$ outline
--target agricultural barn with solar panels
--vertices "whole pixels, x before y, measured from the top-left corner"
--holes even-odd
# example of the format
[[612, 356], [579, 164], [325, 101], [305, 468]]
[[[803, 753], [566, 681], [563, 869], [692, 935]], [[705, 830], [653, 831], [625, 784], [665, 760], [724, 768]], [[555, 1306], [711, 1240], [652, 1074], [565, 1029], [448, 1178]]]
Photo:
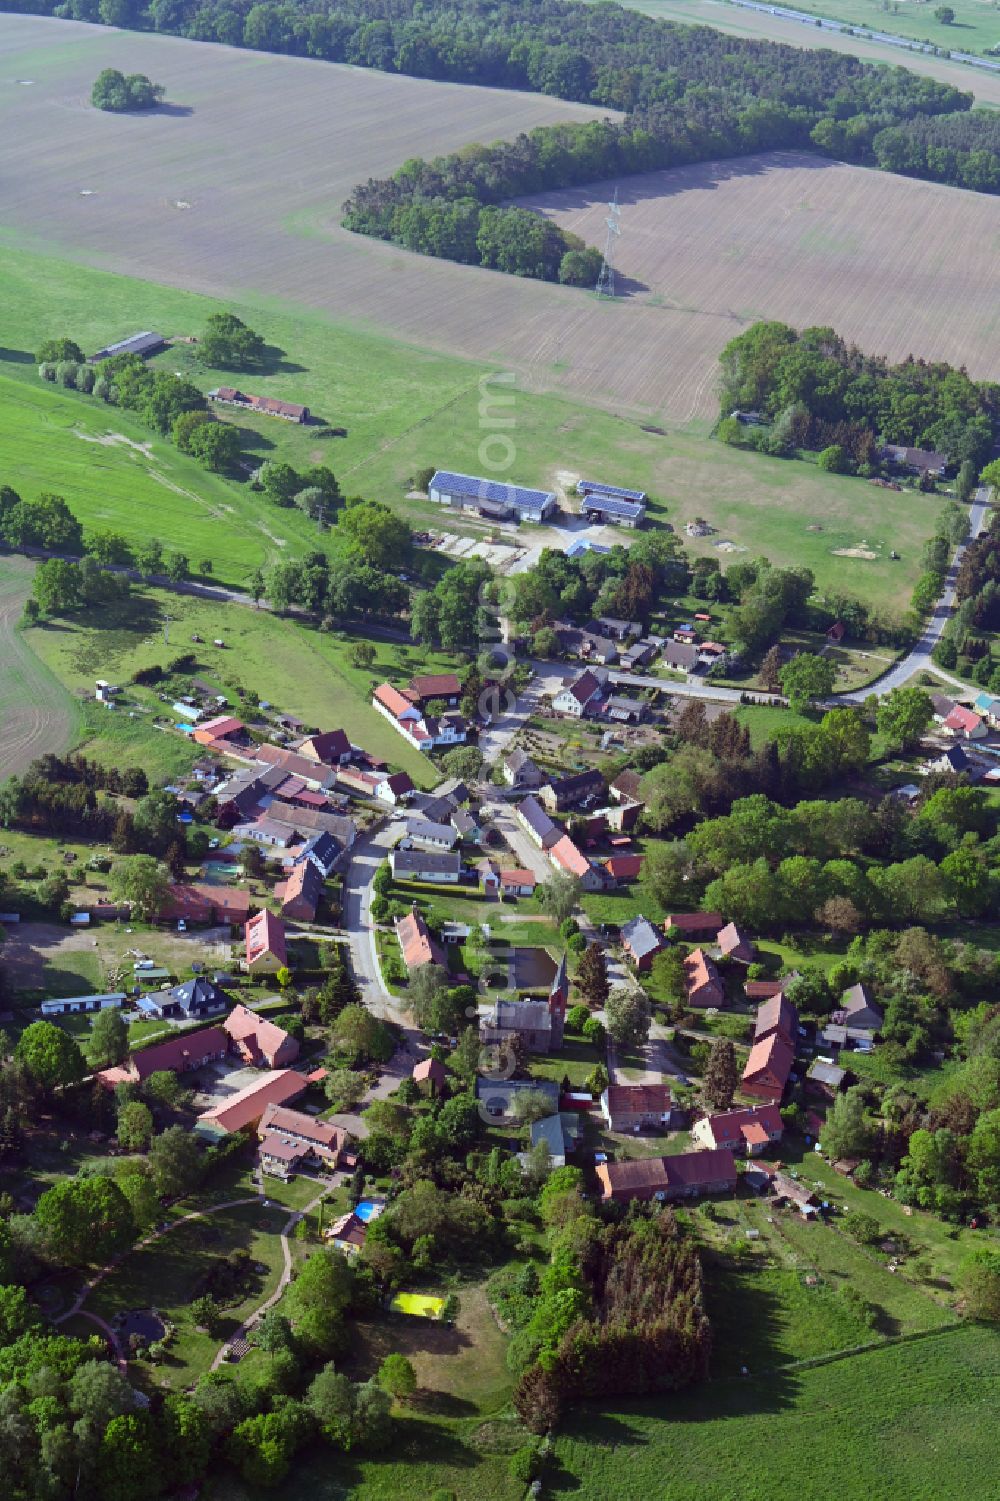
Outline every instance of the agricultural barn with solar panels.
[[629, 528], [635, 528], [641, 525], [645, 516], [647, 495], [643, 492], [581, 479], [577, 485], [577, 493], [582, 497], [581, 511], [589, 520]]
[[436, 471], [431, 480], [428, 490], [430, 500], [459, 509], [472, 509], [488, 519], [543, 522], [556, 506], [557, 500], [554, 493], [447, 471]]

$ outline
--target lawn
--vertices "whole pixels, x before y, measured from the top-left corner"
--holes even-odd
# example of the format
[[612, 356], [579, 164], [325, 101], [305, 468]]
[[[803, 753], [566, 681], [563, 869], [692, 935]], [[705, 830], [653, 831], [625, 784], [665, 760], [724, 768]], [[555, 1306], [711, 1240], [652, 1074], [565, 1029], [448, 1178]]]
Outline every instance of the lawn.
[[33, 382], [11, 378], [11, 367], [0, 360], [0, 448], [7, 456], [5, 477], [22, 495], [33, 497], [43, 490], [62, 494], [86, 529], [119, 531], [134, 546], [153, 536], [188, 556], [195, 570], [204, 558], [212, 561], [216, 578], [232, 586], [243, 586], [256, 567], [276, 561], [285, 552], [300, 554], [319, 545], [315, 527], [298, 509], [278, 509], [245, 484], [233, 483], [209, 471], [127, 413], [96, 398], [41, 382], [30, 365]]
[[[813, 464], [770, 459], [712, 443], [698, 430], [663, 432], [642, 418], [514, 387], [518, 482], [558, 487], [561, 463], [608, 475], [651, 494], [651, 518], [681, 520], [703, 512], [734, 545], [781, 563], [813, 567], [820, 589], [847, 590], [883, 608], [904, 609], [918, 570], [920, 545], [932, 529], [939, 503], [917, 504], [913, 496], [876, 492], [857, 480], [820, 473]], [[226, 301], [281, 351], [253, 381], [258, 393], [306, 402], [345, 436], [318, 439], [316, 428], [256, 419], [255, 454], [303, 466], [322, 461], [334, 469], [345, 491], [388, 501], [419, 524], [440, 519], [437, 509], [405, 498], [415, 471], [435, 463], [475, 473], [480, 468], [482, 364], [426, 351], [306, 312], [292, 303], [263, 298]], [[212, 299], [46, 257], [0, 248], [0, 298], [8, 312], [0, 370], [37, 394], [40, 387], [30, 354], [45, 337], [68, 333], [90, 348], [135, 326], [178, 331], [198, 329], [219, 304]], [[219, 577], [244, 576], [260, 557], [326, 545], [299, 515], [270, 506], [242, 488], [185, 466], [187, 503], [163, 497], [181, 532], [168, 517], [147, 529], [169, 542], [176, 536], [186, 552], [216, 558]], [[16, 461], [7, 471], [15, 486], [59, 489], [77, 446], [98, 451], [102, 462], [119, 451], [81, 443], [63, 417], [53, 477], [28, 454], [23, 481]], [[857, 564], [831, 552], [861, 526], [868, 539], [897, 547], [903, 561]], [[205, 390], [232, 376], [195, 366], [191, 350], [173, 345], [152, 363], [191, 374]], [[108, 412], [89, 398], [46, 390], [43, 395], [65, 409], [108, 430]], [[713, 539], [686, 539], [694, 550], [718, 556]], [[806, 529], [816, 515], [823, 515], [828, 529], [819, 535]], [[38, 418], [29, 425], [30, 449], [39, 453]], [[96, 521], [98, 506], [81, 497], [84, 519]], [[232, 517], [226, 527], [212, 526], [212, 511]], [[121, 456], [125, 474], [146, 462]], [[163, 485], [146, 476], [146, 493], [158, 494]], [[124, 418], [116, 409], [110, 429], [124, 431]], [[146, 528], [130, 517], [130, 535], [142, 535]], [[153, 443], [163, 473], [165, 445]], [[449, 529], [469, 527], [449, 513]]]
[[654, 1496], [684, 1501], [828, 1501], [834, 1496], [882, 1501], [939, 1501], [944, 1494], [962, 1496], [964, 1501], [992, 1501], [996, 1494], [992, 1399], [1000, 1372], [1000, 1335], [990, 1329], [970, 1327], [933, 1335], [913, 1347], [893, 1346], [796, 1372], [750, 1373], [759, 1379], [732, 1378], [676, 1397], [627, 1404], [602, 1413], [589, 1408], [577, 1414], [554, 1444], [560, 1467], [559, 1490], [583, 1501], [647, 1501]]
[[[57, 678], [34, 653], [19, 625], [24, 604], [30, 592], [32, 568], [23, 558], [0, 557], [0, 782], [23, 771], [35, 756], [45, 751], [62, 752], [72, 744], [78, 725], [78, 708]], [[4, 404], [0, 395], [0, 427], [3, 422]], [[0, 437], [0, 452], [5, 451]]]
[[[61, 682], [78, 695], [90, 694], [97, 675], [126, 685], [137, 668], [165, 664], [189, 646], [192, 635], [201, 635], [204, 643], [197, 649], [198, 667], [234, 694], [239, 686], [255, 690], [261, 698], [322, 728], [343, 727], [355, 743], [409, 772], [414, 781], [425, 788], [439, 779], [434, 767], [370, 707], [372, 680], [408, 677], [414, 671], [453, 668], [455, 659], [438, 653], [375, 641], [376, 659], [370, 669], [357, 669], [349, 663], [347, 638], [269, 612], [149, 589], [134, 593], [128, 602], [32, 629], [25, 634], [30, 646]], [[147, 754], [157, 757], [157, 769], [179, 770], [195, 754], [179, 732], [152, 729], [152, 714], [165, 712], [154, 693], [142, 690], [128, 694], [143, 717], [128, 718], [128, 707], [111, 714], [94, 708], [87, 718], [87, 753], [114, 756], [116, 765], [147, 764]], [[227, 642], [223, 650], [209, 644], [217, 638]]]
[[[150, 1244], [133, 1251], [111, 1275], [100, 1283], [85, 1305], [107, 1319], [120, 1310], [154, 1307], [176, 1324], [178, 1337], [161, 1367], [151, 1369], [150, 1381], [181, 1389], [208, 1369], [223, 1340], [273, 1291], [284, 1260], [279, 1233], [288, 1216], [284, 1208], [265, 1209], [261, 1203], [252, 1203], [181, 1224]], [[239, 1303], [225, 1310], [222, 1335], [214, 1337], [196, 1331], [189, 1309], [201, 1276], [218, 1260], [241, 1246], [264, 1268], [252, 1292]]]
[[563, 1047], [555, 1054], [533, 1056], [531, 1060], [531, 1074], [536, 1077], [560, 1083], [567, 1076], [573, 1088], [582, 1087], [596, 1065], [604, 1062], [602, 1054], [590, 1044], [580, 1039], [570, 1036], [565, 1039]]

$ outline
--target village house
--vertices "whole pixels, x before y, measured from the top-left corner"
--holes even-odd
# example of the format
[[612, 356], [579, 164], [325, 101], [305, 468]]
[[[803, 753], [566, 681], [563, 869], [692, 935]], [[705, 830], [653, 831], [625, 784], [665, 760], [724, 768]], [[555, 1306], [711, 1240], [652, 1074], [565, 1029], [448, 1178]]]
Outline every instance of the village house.
[[616, 694], [610, 696], [601, 707], [605, 718], [616, 723], [642, 724], [651, 717], [651, 709], [648, 701], [635, 697]]
[[281, 904], [282, 918], [289, 920], [314, 922], [323, 889], [323, 879], [318, 868], [312, 861], [307, 859], [293, 865], [285, 881], [275, 886], [274, 894]]
[[428, 1057], [414, 1065], [411, 1074], [413, 1081], [432, 1097], [438, 1097], [445, 1091], [448, 1081], [448, 1073], [443, 1064], [436, 1058]]
[[533, 796], [528, 796], [515, 808], [515, 815], [535, 844], [544, 850], [550, 849], [562, 836], [562, 830], [552, 819]]
[[232, 997], [206, 976], [199, 976], [165, 991], [154, 992], [137, 998], [137, 1007], [146, 1017], [162, 1019], [197, 1020], [225, 1012], [232, 1004]]
[[753, 963], [756, 953], [754, 942], [732, 921], [718, 932], [716, 942], [722, 958], [743, 964]]
[[260, 1068], [284, 1068], [295, 1062], [299, 1053], [299, 1042], [280, 1027], [239, 1003], [223, 1021], [222, 1026], [230, 1040], [232, 1049], [244, 1063]]
[[537, 883], [536, 878], [531, 871], [521, 868], [500, 869], [497, 877], [501, 896], [505, 899], [523, 897], [529, 897], [534, 894]]
[[633, 672], [649, 665], [655, 658], [662, 646], [662, 642], [651, 638], [644, 638], [628, 646], [620, 655], [620, 665], [623, 670]]
[[674, 1112], [671, 1091], [667, 1084], [609, 1084], [600, 1097], [601, 1112], [610, 1130], [617, 1133], [637, 1133], [644, 1130], [651, 1130], [661, 1134], [672, 1126]]
[[476, 1080], [475, 1094], [490, 1120], [501, 1123], [508, 1123], [517, 1119], [517, 1100], [527, 1094], [540, 1097], [548, 1103], [551, 1113], [557, 1113], [559, 1102], [559, 1086], [555, 1081], [531, 1078], [527, 1079], [493, 1078], [479, 1076]]
[[919, 474], [927, 473], [936, 478], [943, 477], [948, 466], [948, 457], [944, 454], [903, 445], [885, 444], [879, 450], [879, 457], [892, 464]]
[[977, 695], [973, 703], [973, 709], [984, 718], [991, 728], [1000, 730], [1000, 699], [988, 692], [984, 691]]
[[530, 1147], [535, 1148], [543, 1143], [547, 1149], [549, 1168], [554, 1169], [565, 1166], [567, 1158], [575, 1153], [581, 1137], [580, 1116], [570, 1112], [558, 1112], [532, 1123], [530, 1129]]
[[592, 621], [588, 628], [597, 633], [610, 637], [620, 643], [627, 642], [642, 636], [642, 628], [638, 623], [612, 617], [602, 616]]
[[641, 793], [642, 779], [639, 773], [631, 770], [624, 770], [609, 784], [609, 796], [617, 803], [641, 803]]
[[395, 928], [403, 959], [409, 974], [426, 964], [434, 964], [445, 968], [446, 960], [443, 951], [431, 935], [421, 913], [415, 906], [411, 912], [396, 921]]
[[731, 1193], [736, 1189], [737, 1175], [733, 1154], [725, 1148], [643, 1159], [635, 1159], [598, 1164], [594, 1170], [600, 1186], [602, 1200], [623, 1203], [636, 1199], [642, 1201], [669, 1201], [714, 1193]]
[[330, 834], [323, 832], [311, 836], [299, 847], [294, 848], [290, 853], [282, 857], [283, 867], [287, 872], [302, 864], [308, 863], [313, 865], [322, 879], [328, 877], [335, 867], [342, 853], [342, 847]]
[[650, 969], [657, 954], [666, 947], [666, 941], [657, 928], [644, 916], [639, 915], [621, 926], [620, 935], [623, 952], [637, 972], [644, 973]]
[[959, 774], [968, 770], [971, 764], [968, 755], [960, 745], [953, 745], [948, 747], [937, 756], [925, 762], [922, 769], [925, 773], [938, 772]]
[[683, 672], [688, 674], [694, 672], [699, 667], [699, 651], [697, 646], [689, 643], [673, 641], [667, 641], [663, 648], [661, 658], [662, 664], [672, 670]]
[[595, 768], [551, 781], [541, 788], [539, 796], [542, 803], [549, 812], [561, 812], [582, 802], [587, 798], [603, 795], [605, 787], [603, 775]]
[[227, 715], [220, 715], [199, 724], [194, 731], [192, 737], [195, 743], [220, 753], [225, 753], [249, 747], [252, 742], [244, 724], [235, 717]]
[[844, 1067], [834, 1064], [831, 1060], [821, 1057], [813, 1060], [806, 1073], [805, 1087], [807, 1098], [831, 1104], [848, 1085], [848, 1072]]
[[980, 715], [973, 710], [963, 705], [956, 705], [943, 720], [943, 728], [958, 738], [969, 740], [985, 739], [988, 734], [988, 727]]
[[264, 909], [247, 922], [245, 932], [245, 967], [249, 973], [274, 973], [287, 965], [284, 922], [266, 909]]
[[943, 693], [933, 692], [929, 694], [935, 723], [942, 724], [956, 706], [955, 701]]
[[451, 827], [461, 840], [472, 844], [479, 844], [482, 838], [482, 830], [475, 816], [468, 810], [464, 808], [456, 808], [452, 814], [450, 820]]
[[608, 857], [602, 862], [607, 878], [605, 885], [614, 888], [634, 882], [641, 873], [644, 857], [637, 853], [623, 853]]
[[409, 699], [420, 707], [425, 709], [432, 704], [441, 704], [448, 708], [454, 708], [459, 704], [462, 693], [461, 681], [455, 673], [439, 673], [414, 676], [410, 681], [406, 694]]
[[416, 881], [447, 885], [459, 884], [463, 869], [462, 856], [458, 851], [446, 852], [395, 847], [389, 854], [389, 863], [393, 878], [403, 881]]
[[540, 787], [543, 780], [543, 773], [531, 757], [524, 750], [516, 749], [505, 754], [502, 763], [502, 773], [506, 785], [517, 790], [528, 790]]
[[451, 825], [428, 822], [418, 818], [407, 819], [404, 828], [404, 835], [400, 848], [407, 849], [442, 851], [451, 851], [459, 839], [459, 834]]
[[458, 711], [448, 711], [439, 717], [426, 714], [419, 704], [386, 682], [375, 690], [372, 700], [373, 707], [386, 718], [409, 743], [419, 750], [426, 751], [441, 745], [456, 745], [465, 742], [467, 731], [466, 721]]
[[603, 875], [579, 849], [569, 835], [563, 835], [548, 851], [550, 861], [555, 868], [577, 878], [580, 882], [581, 889], [587, 891], [597, 891], [603, 889], [605, 883]]
[[857, 983], [843, 993], [839, 1007], [833, 1014], [833, 1020], [851, 1028], [861, 1028], [873, 1033], [881, 1030], [884, 1023], [884, 1014], [873, 1002], [864, 983]]
[[741, 1090], [752, 1097], [775, 1105], [780, 1104], [794, 1064], [794, 1049], [775, 1031], [764, 1038], [754, 1043], [744, 1068], [741, 1083]]
[[406, 803], [414, 793], [415, 789], [413, 782], [406, 772], [401, 771], [387, 775], [383, 774], [378, 777], [374, 793], [376, 800], [384, 803], [393, 808]]
[[761, 1105], [742, 1109], [735, 1109], [706, 1116], [695, 1124], [691, 1132], [692, 1140], [700, 1147], [711, 1149], [723, 1148], [753, 1157], [758, 1155], [771, 1145], [782, 1141], [783, 1123], [778, 1105]]
[[702, 1008], [725, 1006], [725, 990], [719, 973], [713, 961], [702, 949], [698, 948], [692, 951], [684, 960], [686, 1003], [690, 1006]]
[[552, 705], [555, 712], [579, 718], [595, 711], [601, 703], [604, 695], [604, 685], [593, 671], [587, 669], [573, 680], [567, 682], [553, 698]]
[[351, 760], [352, 748], [349, 738], [343, 728], [312, 735], [302, 741], [297, 747], [297, 754], [304, 759], [329, 767], [344, 766]]
[[755, 1023], [754, 1041], [759, 1042], [773, 1035], [777, 1036], [794, 1051], [798, 1047], [799, 1031], [799, 1019], [797, 1009], [781, 990], [758, 1007]]
[[347, 1141], [346, 1133], [340, 1128], [299, 1111], [271, 1104], [266, 1107], [257, 1127], [261, 1165], [265, 1173], [287, 1180], [303, 1167], [333, 1171], [338, 1167]]

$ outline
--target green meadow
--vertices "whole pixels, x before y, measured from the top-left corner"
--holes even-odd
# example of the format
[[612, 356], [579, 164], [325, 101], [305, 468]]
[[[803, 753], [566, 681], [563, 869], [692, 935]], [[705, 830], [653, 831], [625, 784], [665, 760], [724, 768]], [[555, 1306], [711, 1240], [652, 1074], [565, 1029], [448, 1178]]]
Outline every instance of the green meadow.
[[[919, 568], [919, 549], [935, 523], [936, 498], [880, 490], [861, 481], [821, 473], [813, 464], [771, 459], [710, 442], [703, 427], [669, 431], [641, 419], [521, 389], [483, 365], [439, 355], [330, 321], [289, 301], [226, 302], [0, 247], [0, 299], [7, 311], [0, 374], [24, 385], [4, 478], [16, 487], [62, 489], [88, 525], [115, 525], [135, 539], [151, 534], [213, 560], [218, 577], [243, 579], [261, 561], [334, 544], [334, 534], [319, 536], [302, 515], [274, 507], [246, 486], [213, 476], [119, 412], [89, 397], [40, 386], [32, 354], [45, 338], [67, 333], [88, 350], [138, 329], [153, 328], [172, 338], [196, 337], [209, 313], [225, 305], [256, 327], [269, 342], [261, 371], [243, 376], [201, 366], [195, 345], [176, 343], [155, 358], [160, 367], [180, 371], [205, 389], [234, 380], [255, 392], [307, 404], [317, 421], [305, 426], [233, 413], [254, 459], [281, 458], [301, 468], [321, 461], [335, 470], [344, 492], [387, 501], [419, 526], [441, 520], [438, 508], [405, 498], [415, 471], [431, 465], [482, 473], [490, 454], [482, 447], [502, 417], [514, 457], [504, 477], [557, 489], [582, 473], [645, 489], [652, 498], [652, 516], [678, 528], [700, 515], [716, 527], [713, 537], [685, 540], [693, 551], [721, 557], [765, 553], [776, 564], [804, 564], [814, 569], [821, 589], [851, 592], [890, 611], [904, 609]], [[80, 440], [110, 433], [150, 446], [151, 459], [120, 443], [113, 447]], [[874, 556], [866, 561], [835, 555], [862, 542]]]

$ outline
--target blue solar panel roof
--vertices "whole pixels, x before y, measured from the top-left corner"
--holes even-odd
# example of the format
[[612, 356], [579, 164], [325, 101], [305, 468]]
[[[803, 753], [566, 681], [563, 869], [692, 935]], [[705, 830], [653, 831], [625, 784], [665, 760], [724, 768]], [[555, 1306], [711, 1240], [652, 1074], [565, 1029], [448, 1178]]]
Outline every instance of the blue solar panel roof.
[[588, 506], [598, 508], [607, 515], [619, 516], [629, 519], [634, 519], [643, 515], [645, 511], [645, 506], [643, 502], [630, 500], [607, 494], [603, 492], [590, 492], [584, 497], [583, 505], [585, 510]]
[[535, 509], [555, 501], [553, 493], [502, 482], [493, 481], [449, 471], [437, 471], [431, 480], [430, 487], [454, 495], [465, 495], [478, 500], [505, 503], [518, 508]]
[[644, 501], [648, 498], [644, 492], [586, 480], [580, 480], [577, 486], [577, 493], [581, 495], [598, 494], [604, 496], [611, 496], [633, 501]]

